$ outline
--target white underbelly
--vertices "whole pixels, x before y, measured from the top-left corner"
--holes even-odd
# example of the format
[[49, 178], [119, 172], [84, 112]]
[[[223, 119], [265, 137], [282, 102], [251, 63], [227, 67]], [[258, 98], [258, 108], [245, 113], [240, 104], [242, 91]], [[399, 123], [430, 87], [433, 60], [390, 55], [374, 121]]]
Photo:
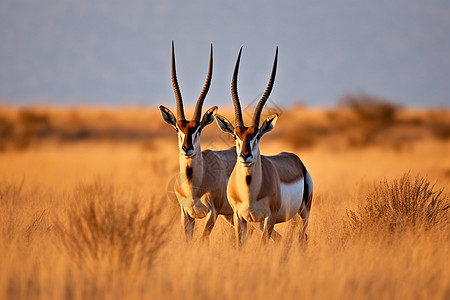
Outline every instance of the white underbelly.
[[288, 220], [295, 216], [298, 212], [302, 203], [303, 199], [304, 185], [304, 179], [302, 179], [296, 183], [288, 184], [280, 184], [281, 200], [281, 205], [280, 209], [277, 214], [276, 218], [276, 222], [283, 222]]

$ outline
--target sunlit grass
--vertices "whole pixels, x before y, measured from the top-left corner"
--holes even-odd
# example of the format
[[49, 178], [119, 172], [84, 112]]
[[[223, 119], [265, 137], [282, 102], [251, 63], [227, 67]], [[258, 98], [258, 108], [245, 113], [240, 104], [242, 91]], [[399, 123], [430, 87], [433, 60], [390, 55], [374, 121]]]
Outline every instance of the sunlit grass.
[[371, 228], [377, 228], [378, 231], [384, 230], [393, 231], [409, 229], [415, 230], [420, 229], [429, 230], [435, 227], [442, 226], [447, 230], [450, 229], [450, 200], [447, 195], [442, 189], [438, 189], [425, 178], [418, 175], [413, 177], [408, 173], [399, 178], [392, 181], [385, 179], [375, 185], [357, 211], [348, 210], [348, 224], [351, 232], [360, 231], [364, 232]]
[[118, 193], [111, 184], [96, 181], [90, 184], [78, 186], [75, 190], [66, 213], [56, 219], [55, 228], [58, 238], [70, 257], [74, 257], [79, 266], [96, 268], [98, 262], [106, 263], [111, 268], [110, 272], [123, 272], [140, 270], [149, 271], [153, 262], [166, 240], [164, 229], [168, 224], [162, 224], [160, 216], [163, 207], [150, 200], [146, 208], [142, 206], [143, 201], [135, 193]]
[[[283, 237], [280, 243], [269, 243], [262, 248], [259, 242], [260, 231], [254, 229], [245, 248], [240, 251], [235, 248], [233, 229], [219, 218], [207, 245], [198, 241], [205, 220], [197, 220], [193, 246], [185, 245], [180, 223], [179, 208], [165, 197], [167, 184], [178, 170], [176, 137], [171, 128], [159, 136], [145, 141], [137, 139], [67, 141], [63, 143], [44, 140], [18, 151], [8, 146], [0, 155], [0, 299], [218, 299], [271, 298], [294, 299], [305, 298], [328, 299], [446, 299], [450, 292], [448, 198], [450, 161], [448, 140], [425, 135], [402, 151], [384, 145], [372, 144], [362, 147], [335, 146], [340, 137], [327, 136], [327, 142], [319, 138], [307, 147], [296, 146], [287, 137], [287, 131], [294, 122], [283, 122], [281, 115], [279, 125], [260, 143], [263, 155], [293, 150], [302, 158], [313, 178], [315, 189], [308, 233], [308, 243], [300, 244], [297, 240], [299, 225], [296, 220], [275, 226]], [[103, 121], [132, 127], [135, 112], [122, 115], [115, 111], [117, 119], [104, 117]], [[80, 115], [78, 122], [95, 128], [102, 110]], [[202, 146], [232, 146], [223, 141], [210, 144], [216, 130], [212, 125], [206, 129]], [[315, 112], [308, 117], [323, 125], [332, 120], [325, 114]], [[150, 121], [152, 130], [165, 128], [156, 112]], [[52, 126], [57, 123], [50, 112]]]

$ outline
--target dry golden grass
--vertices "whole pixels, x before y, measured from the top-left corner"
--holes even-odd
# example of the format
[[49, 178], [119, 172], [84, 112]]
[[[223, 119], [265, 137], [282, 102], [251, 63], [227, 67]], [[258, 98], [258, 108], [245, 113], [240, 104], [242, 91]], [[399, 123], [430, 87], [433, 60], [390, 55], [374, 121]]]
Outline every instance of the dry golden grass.
[[362, 203], [359, 211], [348, 211], [349, 223], [349, 232], [365, 233], [371, 228], [379, 228], [383, 231], [422, 230], [429, 230], [441, 226], [447, 229], [450, 223], [450, 213], [447, 211], [450, 207], [450, 201], [442, 189], [436, 190], [432, 184], [424, 177], [416, 176], [413, 180], [408, 172], [399, 179], [391, 182], [385, 179], [374, 187], [372, 191], [367, 196], [366, 203]]
[[[198, 242], [203, 220], [197, 222], [194, 245], [185, 245], [180, 224], [178, 207], [165, 197], [166, 185], [178, 170], [176, 139], [173, 129], [163, 124], [157, 112], [148, 110], [85, 110], [41, 109], [40, 113], [46, 114], [52, 132], [69, 132], [81, 124], [95, 134], [83, 139], [66, 139], [57, 135], [35, 136], [31, 143], [18, 151], [9, 141], [0, 158], [0, 299], [218, 299], [271, 298], [294, 299], [304, 298], [337, 299], [448, 299], [450, 295], [450, 235], [447, 192], [450, 186], [450, 141], [446, 138], [436, 138], [429, 129], [434, 120], [427, 112], [398, 112], [392, 131], [380, 133], [370, 144], [356, 147], [348, 142], [348, 127], [342, 119], [337, 124], [327, 111], [296, 110], [281, 116], [277, 128], [263, 139], [260, 150], [265, 154], [274, 154], [281, 151], [292, 151], [298, 154], [306, 164], [314, 180], [315, 191], [306, 246], [297, 242], [298, 220], [275, 226], [283, 236], [282, 242], [259, 247], [259, 230], [255, 230], [242, 252], [235, 249], [233, 231], [225, 221], [219, 219], [212, 233], [209, 246]], [[316, 128], [324, 128], [312, 144], [305, 148], [287, 138], [294, 124], [301, 128], [306, 120]], [[220, 148], [232, 145], [212, 124], [204, 132], [203, 147]], [[402, 140], [402, 147], [392, 147], [390, 143], [376, 143], [380, 137], [393, 140], [411, 134], [415, 137]], [[16, 126], [18, 112], [3, 110], [3, 116]], [[379, 225], [383, 217], [395, 222], [396, 227]], [[441, 112], [439, 122], [447, 124], [448, 112]], [[343, 130], [330, 129], [330, 123]], [[76, 124], [73, 114], [78, 115]]]
[[56, 219], [54, 230], [68, 254], [72, 255], [74, 259], [80, 267], [85, 268], [94, 267], [90, 271], [95, 270], [97, 261], [106, 261], [111, 272], [136, 272], [140, 270], [149, 270], [158, 252], [165, 242], [164, 229], [168, 224], [161, 224], [161, 203], [149, 202], [150, 208], [140, 207], [139, 195], [132, 191], [125, 193], [117, 193], [109, 183], [103, 183], [97, 180], [94, 183], [77, 187], [66, 214]]

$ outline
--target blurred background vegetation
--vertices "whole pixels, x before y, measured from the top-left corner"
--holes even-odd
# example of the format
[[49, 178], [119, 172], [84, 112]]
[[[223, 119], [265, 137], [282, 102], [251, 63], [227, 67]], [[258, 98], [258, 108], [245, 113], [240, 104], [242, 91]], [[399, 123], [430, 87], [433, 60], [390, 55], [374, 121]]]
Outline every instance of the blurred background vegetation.
[[[300, 105], [283, 111], [277, 125], [276, 134], [267, 135], [269, 139], [278, 139], [288, 142], [294, 149], [307, 148], [322, 145], [339, 148], [379, 145], [401, 149], [407, 147], [414, 142], [430, 139], [446, 141], [450, 138], [450, 111], [445, 109], [415, 109], [398, 106], [386, 99], [362, 93], [354, 94], [349, 93], [342, 96], [337, 107], [325, 109], [307, 108]], [[44, 142], [69, 143], [84, 141], [111, 141], [122, 142], [133, 141], [150, 146], [154, 138], [170, 137], [173, 131], [161, 121], [158, 110], [147, 108], [40, 108], [24, 108], [0, 107], [0, 151], [21, 150], [37, 146]], [[214, 125], [209, 127], [202, 136], [202, 141], [212, 143], [221, 132]], [[233, 112], [229, 109], [220, 112], [232, 118]]]

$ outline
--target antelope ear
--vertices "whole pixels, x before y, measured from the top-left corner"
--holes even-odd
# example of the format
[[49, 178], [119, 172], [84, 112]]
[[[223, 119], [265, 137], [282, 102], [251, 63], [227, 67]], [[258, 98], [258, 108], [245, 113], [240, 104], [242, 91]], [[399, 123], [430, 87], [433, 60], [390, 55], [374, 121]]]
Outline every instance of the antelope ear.
[[274, 128], [278, 118], [278, 114], [276, 113], [275, 113], [264, 121], [260, 129], [259, 130], [261, 136], [270, 131]]
[[159, 105], [160, 112], [161, 110], [162, 117], [166, 123], [172, 126], [176, 129], [177, 129], [176, 123], [176, 119], [173, 113], [167, 108], [161, 105], [160, 107]]
[[202, 129], [206, 126], [210, 124], [214, 121], [214, 116], [217, 112], [218, 108], [219, 107], [215, 106], [206, 111], [201, 121], [201, 125], [200, 125]]
[[235, 135], [234, 130], [234, 126], [224, 117], [218, 114], [215, 114], [215, 118], [216, 122], [221, 130], [232, 135], [234, 137]]

